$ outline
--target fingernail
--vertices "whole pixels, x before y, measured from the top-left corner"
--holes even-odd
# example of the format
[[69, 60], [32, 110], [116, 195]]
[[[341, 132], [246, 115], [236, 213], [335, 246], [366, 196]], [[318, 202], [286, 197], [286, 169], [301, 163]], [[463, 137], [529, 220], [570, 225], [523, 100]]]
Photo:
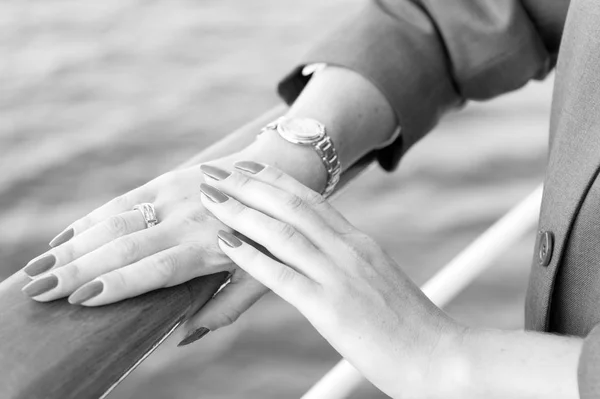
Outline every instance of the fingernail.
[[236, 248], [242, 245], [242, 241], [234, 235], [226, 231], [220, 230], [218, 232], [218, 238], [223, 241], [226, 245], [232, 248]]
[[72, 294], [71, 295], [68, 300], [70, 304], [81, 304], [99, 295], [103, 290], [104, 286], [101, 281], [93, 281], [86, 284], [81, 287]]
[[241, 170], [254, 174], [256, 174], [263, 170], [266, 166], [262, 164], [256, 162], [250, 161], [240, 161], [235, 163], [234, 162], [234, 167]]
[[34, 280], [22, 288], [22, 292], [31, 297], [35, 297], [51, 290], [58, 286], [58, 279], [55, 275], [50, 275]]
[[47, 254], [39, 258], [33, 260], [24, 267], [23, 271], [32, 278], [43, 273], [49, 270], [54, 266], [56, 261], [56, 257], [52, 254]]
[[70, 240], [74, 235], [74, 229], [72, 228], [68, 228], [59, 234], [54, 238], [50, 241], [49, 246], [53, 248], [62, 244]]
[[205, 195], [212, 201], [216, 203], [222, 203], [228, 200], [229, 198], [228, 196], [217, 189], [207, 184], [203, 183], [201, 183], [200, 188], [201, 192]]
[[204, 164], [200, 166], [201, 171], [205, 174], [211, 178], [219, 181], [222, 180], [226, 179], [227, 177], [231, 175], [231, 172], [225, 170], [214, 166]]
[[210, 329], [209, 329], [205, 327], [200, 327], [189, 334], [176, 346], [180, 347], [183, 346], [188, 345], [198, 340], [203, 337], [210, 332]]

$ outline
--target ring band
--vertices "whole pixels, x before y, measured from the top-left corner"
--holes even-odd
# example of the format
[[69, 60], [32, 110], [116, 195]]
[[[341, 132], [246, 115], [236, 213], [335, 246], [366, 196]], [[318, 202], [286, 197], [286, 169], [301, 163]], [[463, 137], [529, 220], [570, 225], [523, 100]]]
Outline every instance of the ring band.
[[145, 221], [147, 229], [154, 226], [158, 223], [154, 206], [152, 203], [142, 203], [134, 206], [132, 210], [139, 210]]

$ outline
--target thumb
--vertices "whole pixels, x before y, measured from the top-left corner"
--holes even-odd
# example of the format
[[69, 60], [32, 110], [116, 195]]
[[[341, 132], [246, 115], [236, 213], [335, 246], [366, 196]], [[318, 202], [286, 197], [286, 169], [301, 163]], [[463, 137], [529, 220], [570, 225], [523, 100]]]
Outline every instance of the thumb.
[[264, 295], [270, 290], [252, 277], [247, 273], [241, 269], [236, 269], [231, 278], [230, 283], [225, 286], [205, 305], [194, 315], [187, 320], [182, 327], [185, 332], [185, 337], [177, 346], [184, 346], [193, 343], [207, 334], [207, 333], [229, 325], [235, 322], [238, 318]]

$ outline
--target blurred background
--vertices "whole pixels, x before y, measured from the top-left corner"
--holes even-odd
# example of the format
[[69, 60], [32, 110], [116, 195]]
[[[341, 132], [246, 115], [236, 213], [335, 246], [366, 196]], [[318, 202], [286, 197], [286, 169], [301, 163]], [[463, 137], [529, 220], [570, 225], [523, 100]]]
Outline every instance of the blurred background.
[[[279, 78], [289, 71], [310, 45], [343, 18], [358, 9], [362, 0], [252, 0], [175, 0], [33, 1], [0, 1], [0, 278], [5, 278], [47, 249], [47, 242], [73, 220], [106, 201], [170, 169], [279, 102], [274, 89]], [[427, 279], [541, 181], [545, 163], [552, 83], [550, 78], [542, 83], [533, 83], [518, 92], [484, 104], [470, 104], [463, 111], [446, 117], [441, 125], [408, 154], [394, 174], [373, 170], [362, 176], [335, 203], [352, 222], [376, 238], [419, 284]], [[192, 346], [176, 348], [178, 336], [166, 342], [110, 395], [110, 399], [157, 398], [193, 399], [200, 398], [297, 398], [340, 358], [292, 307], [270, 294], [233, 326], [209, 335]], [[534, 231], [446, 308], [455, 318], [473, 325], [522, 329], [524, 296], [534, 241]], [[383, 398], [383, 394], [366, 384], [353, 398]]]

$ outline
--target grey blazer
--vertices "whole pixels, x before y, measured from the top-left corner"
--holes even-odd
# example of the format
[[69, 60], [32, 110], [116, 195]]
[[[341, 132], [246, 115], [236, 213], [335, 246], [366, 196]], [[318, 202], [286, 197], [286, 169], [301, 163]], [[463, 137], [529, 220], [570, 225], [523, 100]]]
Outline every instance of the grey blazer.
[[600, 181], [597, 177], [600, 170], [600, 0], [549, 0], [370, 0], [361, 12], [323, 39], [279, 85], [279, 93], [289, 103], [293, 102], [309, 79], [301, 73], [303, 65], [319, 62], [346, 67], [361, 74], [375, 84], [394, 107], [403, 132], [394, 144], [378, 152], [378, 159], [383, 168], [392, 171], [408, 148], [431, 130], [444, 113], [460, 106], [470, 99], [483, 100], [517, 89], [532, 79], [542, 79], [556, 66], [556, 78], [550, 130], [550, 151], [537, 239], [526, 303], [526, 328], [539, 331], [548, 331], [585, 337], [578, 373], [580, 396], [584, 398], [600, 398]]

